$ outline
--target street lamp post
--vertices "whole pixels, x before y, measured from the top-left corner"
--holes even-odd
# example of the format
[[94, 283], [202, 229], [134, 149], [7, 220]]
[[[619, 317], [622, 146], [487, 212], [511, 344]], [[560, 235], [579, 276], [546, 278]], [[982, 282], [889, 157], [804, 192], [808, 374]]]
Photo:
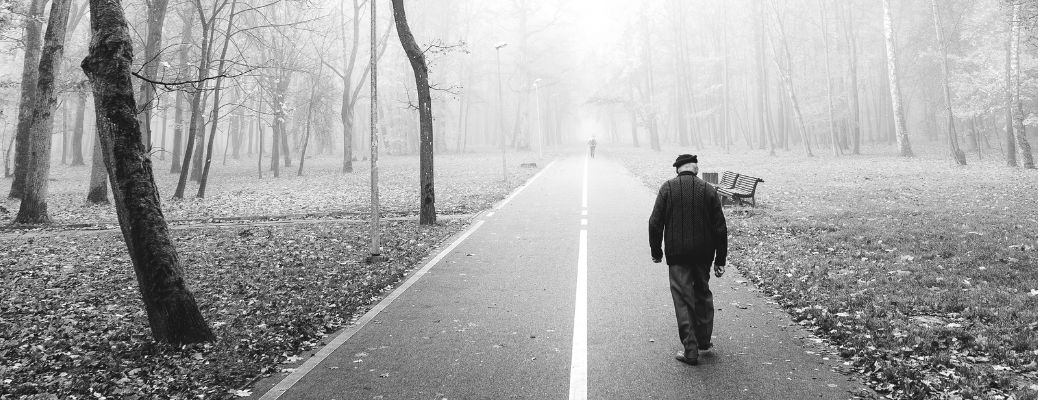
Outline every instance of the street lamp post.
[[375, 1], [371, 1], [371, 37], [370, 68], [370, 115], [371, 121], [370, 144], [371, 184], [371, 243], [370, 256], [366, 259], [370, 264], [385, 261], [385, 257], [381, 256], [380, 229], [380, 212], [378, 178], [378, 139], [377, 90], [377, 72], [376, 25], [377, 13]]
[[505, 47], [509, 44], [506, 42], [502, 42], [494, 46], [495, 47], [497, 62], [498, 88], [498, 100], [500, 135], [501, 140], [500, 145], [502, 157], [502, 163], [503, 179], [507, 182], [508, 178], [506, 156], [506, 139], [503, 116], [503, 103], [501, 70], [500, 53], [501, 48]]

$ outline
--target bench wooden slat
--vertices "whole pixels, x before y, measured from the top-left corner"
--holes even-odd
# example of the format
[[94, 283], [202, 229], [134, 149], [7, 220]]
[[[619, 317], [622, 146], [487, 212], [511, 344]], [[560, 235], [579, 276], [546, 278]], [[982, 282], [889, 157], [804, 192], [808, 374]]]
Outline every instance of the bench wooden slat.
[[757, 185], [763, 181], [763, 179], [751, 176], [727, 172], [726, 170], [725, 177], [735, 176], [731, 186], [717, 188], [718, 193], [724, 197], [741, 203], [745, 203], [744, 199], [750, 199], [750, 203], [755, 207], [755, 193]]
[[737, 181], [739, 174], [731, 171], [725, 171], [719, 184], [718, 187], [723, 188], [730, 188], [734, 187]]

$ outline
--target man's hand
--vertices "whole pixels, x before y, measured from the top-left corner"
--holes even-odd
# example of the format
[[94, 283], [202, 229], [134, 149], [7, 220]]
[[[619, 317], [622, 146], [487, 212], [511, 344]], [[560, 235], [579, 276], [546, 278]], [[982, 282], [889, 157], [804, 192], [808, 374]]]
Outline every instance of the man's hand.
[[719, 265], [715, 264], [714, 267], [714, 272], [715, 276], [719, 278], [722, 277], [725, 271], [725, 265]]
[[653, 258], [653, 262], [656, 263], [661, 263], [662, 261], [662, 259], [660, 258]]

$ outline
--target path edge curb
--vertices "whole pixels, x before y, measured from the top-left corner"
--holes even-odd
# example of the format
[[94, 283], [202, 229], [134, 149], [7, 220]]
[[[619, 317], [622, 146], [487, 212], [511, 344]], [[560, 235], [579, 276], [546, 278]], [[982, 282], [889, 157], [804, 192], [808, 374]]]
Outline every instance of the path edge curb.
[[[277, 400], [347, 341], [364, 327], [437, 264], [476, 231], [487, 221], [483, 218], [490, 212], [501, 209], [548, 170], [557, 160], [552, 160], [539, 171], [516, 188], [507, 196], [487, 209], [476, 214], [471, 217], [469, 226], [463, 231], [452, 236], [442, 242], [439, 247], [415, 265], [424, 265], [419, 269], [411, 272], [405, 280], [389, 294], [369, 309], [354, 323], [335, 333], [333, 339], [321, 347], [288, 375], [283, 378], [259, 397], [252, 396], [260, 400]], [[253, 388], [264, 379], [270, 379], [271, 377], [259, 379], [253, 384]], [[446, 247], [442, 247], [442, 243], [449, 243]]]

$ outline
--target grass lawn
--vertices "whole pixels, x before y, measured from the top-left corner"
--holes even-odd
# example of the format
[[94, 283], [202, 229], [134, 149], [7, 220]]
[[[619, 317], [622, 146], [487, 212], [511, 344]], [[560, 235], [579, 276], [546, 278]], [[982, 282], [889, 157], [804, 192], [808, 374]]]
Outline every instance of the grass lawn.
[[758, 208], [726, 207], [731, 241], [730, 262], [788, 310], [794, 319], [837, 346], [851, 367], [861, 373], [880, 394], [894, 398], [1038, 398], [1038, 233], [1038, 171], [1004, 168], [1001, 159], [980, 162], [971, 157], [969, 166], [959, 168], [942, 153], [902, 160], [889, 149], [869, 149], [872, 155], [806, 158], [798, 153], [769, 156], [765, 150], [739, 155], [671, 148], [659, 153], [637, 149], [610, 149], [602, 145], [603, 156], [621, 161], [653, 190], [675, 174], [670, 166], [677, 153], [698, 153], [703, 172], [730, 170], [764, 178], [758, 189]]
[[[341, 157], [323, 156], [306, 160], [303, 176], [296, 176], [298, 159], [292, 167], [282, 167], [281, 176], [275, 179], [265, 164], [264, 179], [257, 178], [255, 159], [228, 160], [228, 166], [221, 166], [215, 158], [205, 199], [196, 199], [197, 183], [189, 181], [184, 200], [172, 200], [179, 175], [169, 174], [169, 161], [155, 160], [154, 172], [166, 218], [171, 221], [311, 214], [367, 213], [370, 200], [370, 170], [368, 161], [354, 161], [354, 173], [341, 174]], [[467, 154], [438, 154], [435, 160], [436, 206], [439, 214], [468, 214], [484, 209], [532, 174], [531, 169], [519, 168], [522, 162], [537, 162], [536, 156], [528, 153], [509, 154], [510, 186], [496, 185], [502, 179], [500, 153], [472, 153]], [[93, 206], [86, 201], [90, 175], [90, 166], [72, 167], [53, 165], [48, 200], [49, 211], [55, 224], [117, 224], [114, 209], [111, 205]], [[384, 156], [379, 159], [381, 207], [388, 215], [416, 215], [418, 211], [418, 157]], [[0, 225], [10, 223], [18, 212], [18, 201], [5, 198], [12, 179], [0, 179]]]
[[[425, 228], [410, 220], [386, 222], [383, 226], [383, 253], [391, 260], [378, 266], [363, 263], [370, 240], [367, 223], [338, 220], [298, 221], [250, 226], [189, 225], [171, 231], [189, 284], [219, 340], [212, 343], [182, 347], [154, 344], [150, 335], [127, 250], [118, 231], [0, 233], [0, 398], [93, 398], [152, 399], [235, 398], [257, 378], [280, 370], [282, 363], [321, 344], [325, 337], [359, 316], [407, 275], [437, 244], [468, 226], [466, 219], [454, 219]], [[164, 201], [168, 217], [190, 218], [222, 216], [289, 214], [333, 210], [366, 210], [368, 199], [366, 169], [344, 177], [337, 172], [335, 160], [326, 160], [302, 179], [294, 176], [261, 180], [233, 175], [234, 169], [218, 176], [210, 198], [179, 203]], [[516, 169], [508, 183], [501, 182], [500, 160], [491, 155], [437, 156], [437, 204], [441, 213], [473, 213], [488, 207], [537, 172], [532, 169]], [[110, 207], [83, 206], [82, 171], [58, 171], [52, 208], [61, 222], [115, 221]], [[383, 174], [382, 197], [391, 213], [414, 214], [417, 208], [417, 161], [391, 157], [379, 166]], [[170, 178], [162, 176], [159, 183], [169, 189]], [[521, 157], [511, 156], [516, 166]]]

